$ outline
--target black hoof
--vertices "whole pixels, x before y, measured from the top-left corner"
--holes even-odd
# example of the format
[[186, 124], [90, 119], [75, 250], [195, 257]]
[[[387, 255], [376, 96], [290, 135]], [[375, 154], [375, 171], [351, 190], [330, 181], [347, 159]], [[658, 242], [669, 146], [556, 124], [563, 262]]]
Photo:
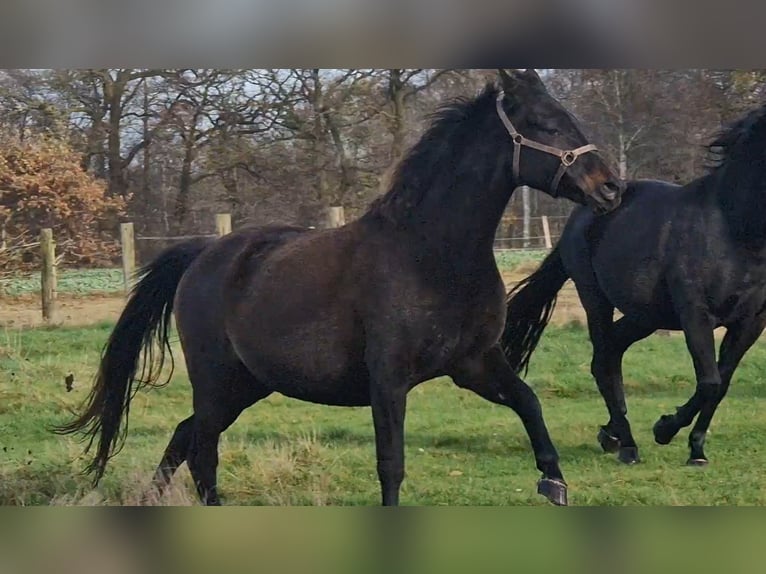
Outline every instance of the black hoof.
[[703, 467], [708, 465], [709, 463], [708, 459], [702, 458], [691, 458], [686, 462], [687, 466]]
[[639, 463], [640, 460], [637, 447], [623, 447], [619, 449], [618, 461], [629, 465]]
[[676, 434], [677, 430], [673, 429], [671, 421], [673, 420], [673, 415], [662, 415], [658, 420], [653, 427], [653, 431], [655, 440], [658, 444], [665, 445], [669, 444]]
[[567, 484], [561, 480], [548, 478], [543, 478], [538, 481], [537, 492], [545, 497], [556, 506], [568, 506], [567, 493]]
[[602, 448], [604, 452], [609, 453], [613, 453], [618, 451], [620, 447], [620, 443], [619, 439], [615, 436], [610, 434], [605, 428], [606, 427], [601, 427], [597, 437], [598, 441]]

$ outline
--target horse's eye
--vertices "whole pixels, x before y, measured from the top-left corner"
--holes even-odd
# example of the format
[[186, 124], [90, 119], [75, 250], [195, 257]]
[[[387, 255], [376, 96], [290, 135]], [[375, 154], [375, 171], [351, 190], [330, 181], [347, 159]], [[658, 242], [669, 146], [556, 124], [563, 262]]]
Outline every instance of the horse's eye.
[[539, 123], [535, 123], [534, 126], [538, 130], [551, 135], [557, 135], [560, 133], [557, 128], [550, 125], [546, 125]]

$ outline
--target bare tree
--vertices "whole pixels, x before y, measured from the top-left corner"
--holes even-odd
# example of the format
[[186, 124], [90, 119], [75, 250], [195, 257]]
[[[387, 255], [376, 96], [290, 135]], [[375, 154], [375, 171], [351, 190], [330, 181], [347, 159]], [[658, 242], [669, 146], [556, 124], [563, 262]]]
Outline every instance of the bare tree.
[[416, 69], [388, 69], [388, 85], [387, 94], [390, 108], [388, 114], [390, 121], [390, 131], [392, 138], [389, 160], [393, 162], [397, 160], [403, 151], [405, 145], [407, 104], [415, 95], [428, 89], [446, 74], [453, 73], [453, 70], [445, 69], [436, 70]]

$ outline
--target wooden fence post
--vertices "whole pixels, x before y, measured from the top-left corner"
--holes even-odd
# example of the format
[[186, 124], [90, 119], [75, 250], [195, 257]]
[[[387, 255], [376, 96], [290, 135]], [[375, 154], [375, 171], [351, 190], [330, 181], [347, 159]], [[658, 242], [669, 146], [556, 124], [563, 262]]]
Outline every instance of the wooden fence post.
[[541, 219], [542, 219], [542, 223], [544, 236], [545, 246], [548, 250], [552, 248], [552, 242], [550, 232], [548, 217], [544, 214]]
[[336, 228], [345, 225], [345, 219], [344, 208], [341, 206], [331, 206], [328, 211], [328, 228]]
[[42, 312], [43, 318], [47, 323], [51, 323], [55, 320], [56, 310], [56, 267], [55, 244], [53, 237], [52, 229], [46, 228], [41, 230], [40, 238], [40, 242], [42, 257], [41, 282], [41, 290]]
[[216, 231], [218, 236], [221, 237], [227, 234], [231, 233], [232, 229], [231, 220], [231, 214], [227, 213], [216, 214]]
[[124, 288], [126, 295], [130, 292], [135, 271], [136, 260], [135, 259], [135, 247], [134, 226], [132, 222], [120, 224], [120, 234], [122, 257], [122, 264], [124, 279]]

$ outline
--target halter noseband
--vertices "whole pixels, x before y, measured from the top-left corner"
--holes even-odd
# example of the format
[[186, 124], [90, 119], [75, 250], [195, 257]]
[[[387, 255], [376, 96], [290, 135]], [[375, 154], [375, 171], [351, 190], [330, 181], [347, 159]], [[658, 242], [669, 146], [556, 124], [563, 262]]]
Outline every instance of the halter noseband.
[[557, 197], [557, 190], [561, 179], [569, 166], [575, 163], [579, 156], [591, 151], [597, 151], [598, 148], [592, 144], [588, 144], [577, 148], [573, 150], [563, 150], [534, 141], [526, 138], [517, 132], [503, 109], [502, 102], [505, 93], [501, 90], [496, 99], [497, 112], [501, 120], [510, 134], [514, 144], [513, 163], [513, 173], [514, 177], [518, 182], [519, 178], [520, 150], [523, 145], [559, 157], [561, 161], [560, 165], [551, 183], [550, 192], [553, 197]]

